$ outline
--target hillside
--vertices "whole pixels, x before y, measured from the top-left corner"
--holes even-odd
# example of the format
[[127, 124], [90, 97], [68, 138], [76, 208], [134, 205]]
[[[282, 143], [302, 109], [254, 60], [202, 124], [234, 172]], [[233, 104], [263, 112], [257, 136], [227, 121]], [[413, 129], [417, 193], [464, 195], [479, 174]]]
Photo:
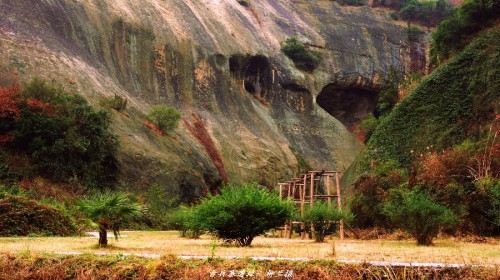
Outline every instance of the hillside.
[[368, 143], [367, 152], [372, 159], [383, 161], [395, 161], [403, 166], [408, 166], [415, 155], [423, 153], [430, 149], [438, 151], [460, 143], [471, 137], [478, 137], [480, 130], [491, 123], [499, 109], [500, 91], [500, 27], [485, 31], [480, 35], [461, 52], [444, 65], [436, 70], [424, 81], [418, 87], [413, 93], [401, 102], [388, 117], [383, 120], [374, 132]]
[[[416, 199], [419, 195], [448, 209], [450, 216], [456, 217], [456, 226], [450, 232], [462, 234], [472, 233], [480, 235], [498, 235], [500, 228], [498, 212], [500, 189], [500, 147], [498, 143], [500, 99], [500, 29], [492, 14], [493, 25], [477, 32], [478, 28], [461, 39], [466, 46], [441, 64], [387, 115], [379, 117], [378, 124], [368, 140], [367, 145], [343, 177], [343, 182], [350, 199], [350, 206], [356, 217], [356, 225], [360, 227], [392, 227], [395, 222], [390, 212], [391, 203], [400, 203], [405, 196], [410, 207], [414, 206], [415, 211], [427, 211], [421, 200]], [[438, 30], [445, 32], [450, 29], [454, 32], [461, 32], [443, 24]]]

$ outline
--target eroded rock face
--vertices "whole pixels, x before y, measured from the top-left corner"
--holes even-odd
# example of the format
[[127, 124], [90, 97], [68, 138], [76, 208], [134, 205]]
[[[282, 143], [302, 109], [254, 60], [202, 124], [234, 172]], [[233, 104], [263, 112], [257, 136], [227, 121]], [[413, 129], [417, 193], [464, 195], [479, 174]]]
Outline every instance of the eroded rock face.
[[[180, 197], [199, 196], [226, 180], [232, 182], [255, 181], [269, 185], [298, 171], [298, 156], [315, 169], [344, 169], [351, 163], [362, 146], [345, 127], [361, 116], [357, 108], [361, 106], [363, 114], [373, 106], [371, 96], [362, 93], [368, 91], [375, 96], [382, 79], [390, 67], [405, 70], [416, 63], [405, 55], [410, 52], [405, 29], [390, 22], [386, 15], [375, 12], [367, 7], [341, 7], [333, 1], [296, 1], [274, 0], [250, 1], [249, 8], [235, 1], [165, 0], [93, 0], [83, 1], [61, 0], [0, 0], [0, 65], [19, 73], [23, 80], [38, 76], [64, 84], [70, 90], [77, 90], [96, 105], [102, 96], [122, 95], [129, 99], [129, 107], [125, 113], [114, 113], [114, 127], [121, 141], [122, 180], [138, 190], [158, 182]], [[144, 115], [153, 104], [168, 104], [182, 110], [183, 120], [174, 135], [160, 138], [143, 126]], [[297, 36], [322, 56], [323, 60], [319, 68], [312, 74], [301, 72], [280, 52], [280, 43], [292, 36]], [[322, 90], [329, 85], [344, 89], [341, 95]], [[345, 98], [348, 109], [336, 105]], [[368, 96], [359, 106], [357, 96]], [[332, 110], [344, 111], [335, 119]]]
[[316, 102], [321, 107], [334, 117], [340, 121], [351, 131], [367, 116], [375, 111], [378, 97], [378, 92], [374, 90], [352, 87], [340, 87], [334, 84], [330, 84], [323, 89], [317, 97]]

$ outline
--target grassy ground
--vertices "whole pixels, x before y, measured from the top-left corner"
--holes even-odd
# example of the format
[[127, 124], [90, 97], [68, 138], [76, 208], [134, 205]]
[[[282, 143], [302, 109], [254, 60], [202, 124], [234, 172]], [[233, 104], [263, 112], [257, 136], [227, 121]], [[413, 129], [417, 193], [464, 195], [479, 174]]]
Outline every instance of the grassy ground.
[[[167, 255], [211, 256], [214, 242], [209, 236], [204, 236], [198, 240], [180, 238], [177, 232], [144, 232], [122, 232], [122, 238], [118, 242], [110, 237], [110, 249], [100, 249], [96, 247], [97, 239], [93, 237], [37, 237], [15, 238], [0, 238], [0, 253], [53, 253], [70, 252], [93, 253], [99, 252], [122, 253], [145, 253]], [[376, 240], [335, 240], [336, 250], [336, 259], [364, 261], [413, 262], [426, 262], [500, 265], [500, 242], [496, 241], [485, 244], [460, 242], [449, 239], [437, 239], [434, 246], [428, 247], [416, 246], [414, 241], [410, 240], [398, 241]], [[215, 246], [215, 256], [236, 256], [245, 257], [258, 256], [321, 259], [332, 259], [332, 241], [320, 244], [307, 240], [257, 237], [250, 248], [241, 248], [223, 245], [219, 243]]]

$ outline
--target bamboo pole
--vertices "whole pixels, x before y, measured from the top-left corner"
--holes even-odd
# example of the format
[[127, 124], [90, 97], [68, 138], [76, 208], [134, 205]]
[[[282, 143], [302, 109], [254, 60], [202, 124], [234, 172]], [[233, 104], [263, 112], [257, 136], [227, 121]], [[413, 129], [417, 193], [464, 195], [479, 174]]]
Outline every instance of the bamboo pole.
[[[314, 196], [315, 178], [315, 173], [311, 173], [311, 177], [310, 192], [310, 206], [312, 209], [314, 202]], [[310, 228], [310, 238], [314, 238], [314, 234], [315, 232], [313, 223], [311, 223]]]
[[[301, 190], [302, 191], [301, 200], [301, 218], [304, 218], [305, 208], [305, 200], [307, 184], [307, 181], [308, 173], [304, 174], [304, 183]], [[301, 239], [305, 239], [305, 225], [303, 221], [301, 224]]]
[[331, 183], [330, 179], [331, 181], [331, 177], [330, 175], [326, 175], [326, 186], [328, 198], [327, 197], [328, 202], [328, 206], [331, 208], [332, 207], [332, 203], [330, 195], [331, 195], [331, 184], [329, 183]]
[[[336, 181], [337, 200], [339, 210], [340, 209], [342, 209], [342, 203], [340, 190], [340, 186], [339, 173], [337, 172], [335, 173]], [[342, 219], [340, 222], [340, 239], [343, 240], [344, 238], [344, 222]]]

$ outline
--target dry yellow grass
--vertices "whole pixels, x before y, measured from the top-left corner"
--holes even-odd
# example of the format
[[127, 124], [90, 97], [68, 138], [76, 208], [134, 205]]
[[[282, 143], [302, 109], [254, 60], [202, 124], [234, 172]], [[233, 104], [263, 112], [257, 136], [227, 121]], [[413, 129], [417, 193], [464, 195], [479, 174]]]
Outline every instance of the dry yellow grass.
[[[95, 248], [98, 240], [94, 237], [37, 237], [15, 238], [0, 238], [0, 253], [21, 253], [29, 251], [35, 253], [66, 253], [70, 252], [91, 253], [103, 252], [122, 253], [132, 253], [187, 256], [208, 256], [212, 254], [213, 241], [210, 236], [204, 236], [198, 240], [187, 239], [179, 237], [177, 232], [151, 232], [147, 231], [135, 232], [122, 232], [123, 238], [118, 241], [110, 238], [110, 248], [106, 249]], [[414, 241], [410, 240], [399, 241], [377, 240], [366, 241], [362, 240], [335, 240], [337, 259], [363, 261], [414, 262], [426, 262], [500, 265], [500, 242], [484, 244], [459, 242], [451, 239], [437, 239], [434, 246], [426, 247], [416, 246]], [[253, 256], [322, 259], [334, 259], [331, 255], [333, 242], [329, 240], [325, 243], [315, 243], [310, 240], [259, 237], [254, 240], [252, 248], [227, 247], [218, 242], [215, 251], [215, 256], [230, 256], [249, 257]]]

